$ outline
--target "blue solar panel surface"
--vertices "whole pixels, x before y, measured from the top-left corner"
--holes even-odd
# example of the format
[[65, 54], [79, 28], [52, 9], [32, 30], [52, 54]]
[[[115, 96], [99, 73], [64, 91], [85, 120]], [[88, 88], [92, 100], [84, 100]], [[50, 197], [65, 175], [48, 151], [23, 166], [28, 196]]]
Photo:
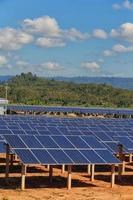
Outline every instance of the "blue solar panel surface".
[[[42, 147], [38, 141], [36, 143], [32, 141], [32, 136], [35, 134], [39, 141], [41, 137], [41, 139], [45, 148], [51, 147], [52, 148], [64, 147], [71, 148], [72, 144], [80, 149], [80, 146], [84, 145], [84, 149], [88, 147], [93, 149], [100, 148], [100, 144], [104, 145], [111, 153], [117, 153], [118, 149], [117, 145], [118, 145], [120, 141], [117, 137], [128, 137], [131, 143], [129, 148], [125, 142], [121, 140], [121, 141], [125, 147], [125, 150], [128, 154], [133, 148], [132, 144], [133, 130], [133, 119], [98, 119], [76, 118], [62, 118], [38, 116], [27, 116], [11, 115], [6, 116], [0, 116], [0, 141], [1, 145], [0, 148], [0, 152], [3, 152], [5, 148], [3, 147], [4, 135], [15, 135], [20, 135], [19, 140], [15, 145], [26, 146], [30, 148], [36, 146], [37, 148]], [[85, 139], [84, 136], [92, 136], [96, 139], [95, 142], [91, 138]], [[27, 139], [26, 135], [31, 135], [31, 140]], [[63, 141], [56, 136], [65, 137]], [[97, 141], [100, 142], [97, 147]], [[76, 139], [72, 138], [77, 135]], [[53, 136], [51, 137], [44, 137], [46, 136]], [[79, 138], [82, 137], [82, 140]]]
[[100, 114], [109, 114], [126, 115], [133, 115], [133, 109], [118, 109], [96, 108], [91, 108], [75, 107], [62, 107], [64, 106], [60, 107], [44, 106], [34, 106], [18, 105], [8, 105], [7, 108], [8, 110], [17, 111], [28, 111], [30, 112], [34, 111], [39, 112], [65, 112], [76, 113], [80, 113], [84, 114], [88, 113], [93, 114], [91, 113]]
[[[13, 151], [17, 154], [22, 162], [26, 164], [51, 164], [55, 165], [60, 164], [73, 164], [84, 165], [92, 163], [98, 164], [119, 163], [121, 162], [107, 150], [104, 145], [102, 145], [92, 136], [84, 136], [83, 138], [79, 136], [67, 136], [69, 137], [63, 136], [41, 136], [39, 137], [27, 135], [26, 136], [22, 135], [15, 135], [15, 139], [13, 135], [4, 135], [4, 137], [6, 141], [10, 146]], [[97, 144], [96, 149], [91, 147], [87, 145], [85, 145], [84, 140], [89, 141], [93, 140], [94, 144]], [[50, 138], [51, 139], [57, 144], [56, 148], [52, 148], [51, 143], [49, 143]], [[47, 148], [43, 141], [41, 137], [45, 137], [46, 141], [48, 141]], [[33, 141], [30, 143], [31, 139]], [[99, 148], [98, 146], [99, 143]]]

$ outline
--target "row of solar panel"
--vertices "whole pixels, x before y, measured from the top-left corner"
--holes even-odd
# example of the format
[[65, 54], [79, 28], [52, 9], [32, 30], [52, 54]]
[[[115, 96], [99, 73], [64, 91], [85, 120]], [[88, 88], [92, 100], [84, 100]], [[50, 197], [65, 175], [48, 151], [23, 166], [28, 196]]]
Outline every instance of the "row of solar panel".
[[29, 135], [5, 135], [4, 138], [10, 142], [11, 147], [16, 148], [36, 148], [40, 149], [44, 148], [57, 149], [61, 148], [66, 149], [71, 149], [76, 148], [81, 149], [105, 149], [105, 147], [98, 142], [93, 136], [45, 136], [39, 135], [41, 136]]
[[106, 123], [104, 124], [109, 124], [111, 123], [115, 125], [116, 124], [120, 124], [121, 126], [122, 122], [125, 124], [133, 125], [133, 120], [129, 119], [122, 120], [118, 119], [113, 119], [115, 120], [109, 119], [111, 120], [107, 119], [94, 119], [96, 120], [89, 119], [85, 118], [87, 119], [72, 118], [74, 119], [70, 118], [65, 119], [63, 118], [55, 118], [53, 117], [52, 119], [44, 117], [36, 117], [32, 118], [24, 117], [26, 118], [18, 117], [3, 117], [5, 116], [1, 117], [0, 118], [1, 123], [3, 123], [3, 125], [7, 122], [13, 122], [11, 121], [25, 123], [25, 122], [34, 123], [32, 122], [39, 123], [45, 123], [43, 124], [51, 123], [55, 124], [56, 123], [63, 124], [61, 123], [65, 124], [76, 125], [81, 124], [79, 125], [90, 124], [94, 124], [96, 123], [100, 125], [101, 124]]
[[[7, 120], [7, 118], [2, 119], [4, 120], [0, 120], [0, 128], [2, 129], [6, 129], [5, 127], [7, 126], [14, 127], [12, 126], [17, 127], [19, 128], [20, 126], [27, 127], [29, 128], [27, 129], [31, 129], [34, 127], [40, 127], [41, 130], [41, 127], [45, 129], [46, 126], [55, 127], [53, 126], [63, 127], [67, 127], [70, 129], [72, 129], [72, 127], [76, 129], [80, 128], [85, 129], [85, 127], [88, 128], [93, 128], [94, 131], [94, 129], [97, 131], [104, 130], [111, 131], [116, 131], [121, 130], [119, 131], [130, 129], [128, 130], [133, 130], [133, 123], [131, 123], [131, 121], [127, 121], [125, 119], [125, 123], [123, 120], [121, 122], [117, 120], [112, 121], [108, 121], [102, 120], [95, 121], [92, 123], [90, 123], [90, 120], [83, 122], [82, 123], [73, 121], [69, 122], [59, 121], [61, 120], [52, 121], [48, 119], [48, 121], [47, 122], [43, 121], [42, 122], [42, 118], [37, 120], [37, 121], [33, 119], [28, 119], [23, 121], [18, 119], [18, 120], [13, 119]], [[132, 121], [133, 122], [133, 119]]]
[[129, 134], [127, 135], [132, 136], [133, 130], [133, 129], [129, 128], [122, 127], [122, 128], [115, 127], [111, 129], [106, 127], [102, 129], [103, 128], [93, 127], [87, 127], [89, 126], [83, 127], [75, 127], [59, 126], [55, 127], [57, 126], [32, 126], [28, 124], [24, 123], [26, 124], [20, 125], [20, 124], [4, 126], [0, 126], [0, 133], [3, 134], [9, 131], [9, 132], [13, 132], [15, 133], [17, 131], [29, 132], [34, 133], [34, 131], [39, 133], [54, 134], [68, 134], [68, 135], [72, 133], [73, 134], [77, 134], [75, 135], [82, 134], [88, 134], [103, 133], [104, 136], [104, 133], [110, 133], [112, 135], [116, 134], [121, 135]]
[[[17, 120], [17, 119], [20, 120], [28, 120], [26, 119], [30, 120], [28, 119], [34, 120], [32, 119], [36, 120], [39, 119], [39, 120], [41, 119], [44, 123], [44, 121], [48, 122], [46, 121], [76, 121], [81, 122], [79, 121], [84, 122], [82, 121], [87, 122], [85, 121], [93, 122], [97, 121], [98, 123], [99, 119], [99, 118], [70, 118], [60, 117], [62, 118], [56, 117], [49, 117], [37, 115], [25, 115], [27, 116], [23, 115], [2, 115], [1, 114], [0, 119], [10, 119], [8, 120], [12, 119]], [[128, 121], [132, 122], [132, 118], [128, 118], [124, 119], [116, 118], [117, 121], [121, 122], [122, 121], [126, 121], [124, 122]], [[112, 121], [112, 122], [114, 121], [115, 123], [115, 119], [114, 118], [100, 118], [100, 120], [103, 121]]]
[[69, 118], [65, 119], [53, 118], [39, 117], [30, 118], [32, 117], [22, 117], [24, 118], [19, 117], [15, 118], [10, 116], [11, 117], [4, 117], [0, 118], [0, 124], [1, 126], [10, 125], [16, 125], [16, 123], [22, 125], [26, 123], [33, 126], [70, 126], [74, 127], [78, 126], [82, 127], [83, 126], [91, 126], [95, 128], [101, 129], [105, 129], [105, 124], [107, 130], [111, 129], [111, 126], [113, 130], [114, 129], [117, 127], [117, 129], [122, 127], [129, 128], [133, 128], [133, 120], [120, 120], [116, 119], [112, 120], [102, 119], [94, 120], [89, 119], [85, 120], [73, 119]]
[[[74, 123], [72, 126], [64, 126], [56, 127], [52, 125], [51, 127], [45, 127], [42, 121], [43, 121], [44, 119], [49, 121], [49, 125], [50, 125], [53, 118], [38, 117], [32, 117], [26, 116], [22, 117], [18, 116], [9, 116], [11, 117], [2, 117], [3, 121], [1, 122], [9, 124], [9, 121], [6, 119], [10, 118], [11, 121], [10, 121], [11, 124], [7, 126], [3, 125], [0, 126], [0, 133], [1, 135], [8, 134], [30, 134], [32, 135], [37, 134], [37, 135], [41, 134], [46, 135], [92, 135], [96, 137], [100, 142], [102, 142], [106, 143], [105, 145], [109, 146], [109, 143], [111, 146], [111, 143], [114, 144], [116, 150], [116, 143], [118, 143], [117, 139], [113, 136], [125, 136], [129, 137], [133, 136], [133, 132], [131, 128], [132, 128], [131, 121], [133, 121], [133, 120], [126, 120], [126, 122], [130, 122], [129, 126], [128, 123], [126, 125], [123, 123], [125, 121], [121, 119], [117, 120], [108, 120], [112, 122], [115, 122], [115, 126], [114, 127], [111, 123], [110, 125], [105, 124], [105, 123], [101, 125], [97, 124], [96, 123], [100, 121], [104, 122], [106, 120], [93, 120], [96, 121], [95, 126], [91, 124], [86, 125], [86, 124], [77, 127], [76, 125], [76, 128]], [[41, 120], [41, 123], [37, 124], [36, 124], [34, 119], [37, 119]], [[24, 119], [24, 123], [19, 123], [19, 119]], [[30, 123], [27, 124], [28, 119], [31, 119], [31, 124], [29, 124]], [[120, 122], [121, 122], [121, 127], [118, 123], [118, 126], [116, 122]], [[112, 131], [110, 131], [109, 127], [113, 127]], [[121, 128], [122, 124], [124, 126], [122, 130]], [[57, 119], [56, 117], [56, 121], [59, 121], [58, 117]], [[32, 127], [32, 131], [30, 125], [34, 126]], [[56, 125], [56, 122], [53, 124]], [[16, 119], [17, 117], [17, 121], [16, 123]], [[64, 117], [63, 120], [65, 121]], [[69, 119], [72, 120], [73, 122], [73, 119]], [[90, 120], [91, 119], [87, 120], [90, 121]], [[0, 139], [3, 140], [3, 138]], [[110, 146], [109, 149], [110, 151]]]
[[[7, 142], [12, 148], [12, 149], [19, 157], [22, 162], [26, 164], [48, 164], [55, 165], [59, 164], [84, 165], [92, 163], [99, 164], [105, 164], [120, 163], [120, 161], [111, 154], [108, 150], [92, 137], [80, 138], [82, 137], [73, 137], [69, 138], [57, 136], [55, 137], [46, 137], [42, 136], [38, 137], [32, 136], [19, 136], [14, 137], [13, 135], [6, 135], [5, 138]], [[91, 150], [90, 145], [95, 145], [93, 146], [97, 148], [96, 149], [92, 148]], [[32, 144], [31, 141], [31, 137], [32, 137]], [[76, 144], [76, 149], [75, 147]]]
[[[0, 133], [3, 134], [42, 134], [51, 135], [55, 134], [74, 135], [88, 135], [93, 134], [99, 139], [102, 141], [110, 141], [114, 140], [114, 138], [112, 139], [113, 136], [122, 136], [126, 135], [128, 136], [132, 136], [132, 130], [130, 126], [130, 129], [124, 125], [124, 130], [120, 129], [120, 127], [113, 127], [112, 131], [110, 131], [109, 126], [102, 125], [89, 128], [90, 129], [86, 128], [89, 126], [83, 127], [83, 126], [76, 128], [78, 127], [66, 127], [68, 126], [63, 127], [59, 127], [57, 128], [52, 126], [52, 127], [39, 126], [38, 125], [38, 123], [36, 128], [36, 124], [32, 124], [32, 131], [30, 125], [25, 123], [23, 124], [13, 124], [13, 120], [12, 123], [12, 125], [8, 126], [1, 125], [0, 128]], [[43, 125], [42, 123], [41, 125]], [[102, 129], [103, 127], [103, 131]]]
[[51, 131], [43, 130], [45, 131], [41, 130], [36, 131], [34, 130], [35, 131], [29, 130], [22, 130], [24, 129], [16, 130], [11, 129], [9, 130], [0, 130], [0, 135], [4, 135], [9, 134], [14, 135], [18, 134], [29, 135], [48, 135], [46, 136], [51, 135], [64, 135], [69, 136], [73, 135], [77, 136], [82, 135], [82, 136], [84, 135], [89, 136], [91, 135], [97, 138], [98, 140], [103, 141], [113, 141], [116, 139], [113, 137], [118, 136], [127, 136], [132, 137], [133, 135], [133, 133], [128, 132], [124, 131], [122, 132], [118, 131], [112, 132], [114, 131], [110, 132], [109, 131], [107, 132], [93, 132], [95, 131], [91, 132], [83, 131], [82, 132], [76, 131], [67, 131], [64, 129], [63, 129], [59, 131], [49, 130]]
[[16, 105], [9, 105], [7, 106], [8, 110], [17, 111], [30, 111], [51, 112], [64, 112], [79, 113], [83, 113], [83, 114], [87, 113], [91, 113], [106, 114], [120, 114], [133, 115], [133, 110], [131, 109], [112, 109], [96, 108], [87, 108], [71, 107], [54, 107], [38, 106], [32, 106]]
[[[47, 143], [49, 146], [49, 148], [60, 148], [58, 147], [67, 148], [82, 148], [86, 149], [91, 148], [96, 149], [101, 148], [99, 149], [106, 148], [113, 153], [118, 153], [118, 145], [119, 143], [123, 144], [125, 148], [124, 150], [127, 154], [129, 151], [129, 153], [133, 151], [133, 135], [132, 137], [124, 136], [115, 136], [113, 139], [115, 140], [106, 141], [105, 139], [103, 140], [102, 141], [100, 137], [99, 143], [97, 140], [98, 139], [95, 135], [91, 136], [60, 136], [58, 135], [54, 136], [34, 135], [36, 136], [30, 135], [19, 135], [20, 138], [18, 140], [16, 144], [13, 143], [14, 148], [18, 148], [17, 144], [18, 145], [22, 145], [19, 147], [23, 148], [27, 147], [32, 148], [48, 148]], [[12, 139], [13, 137], [15, 142], [16, 142], [16, 135], [12, 135]], [[41, 138], [41, 144], [36, 141], [35, 139], [40, 140]], [[25, 143], [25, 146], [21, 141], [22, 139]], [[0, 138], [3, 144], [3, 138]], [[4, 138], [7, 137], [5, 134]]]

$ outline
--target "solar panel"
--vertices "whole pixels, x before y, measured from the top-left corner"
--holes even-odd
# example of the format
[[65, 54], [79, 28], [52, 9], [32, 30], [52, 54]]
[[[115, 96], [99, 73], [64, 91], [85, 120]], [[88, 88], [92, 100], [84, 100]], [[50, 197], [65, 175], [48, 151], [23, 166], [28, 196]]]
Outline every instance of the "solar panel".
[[6, 151], [5, 142], [4, 141], [0, 141], [0, 153], [5, 153]]
[[103, 143], [107, 149], [113, 153], [118, 153], [118, 142], [114, 141], [112, 142], [105, 142]]
[[4, 137], [9, 143], [12, 148], [27, 148], [23, 141], [22, 141], [18, 135], [5, 135]]
[[57, 150], [53, 149], [55, 150], [48, 150], [48, 151], [53, 158], [55, 159], [57, 164], [74, 164], [74, 162], [66, 155], [64, 151], [60, 149], [61, 150]]
[[39, 141], [34, 137], [36, 136], [30, 135], [21, 135], [20, 137], [24, 143], [28, 148], [43, 148], [43, 147]]
[[25, 130], [31, 130], [31, 128], [28, 124], [24, 123], [25, 124], [20, 123], [22, 124], [19, 124], [21, 128], [23, 128]]
[[91, 148], [86, 144], [87, 143], [83, 141], [80, 137], [81, 136], [67, 136], [68, 140], [76, 147], [74, 148]]
[[[23, 135], [21, 134], [25, 134], [27, 133], [23, 130], [12, 130], [12, 133], [14, 134]], [[8, 134], [10, 133], [5, 133]]]
[[83, 155], [80, 151], [73, 149], [75, 150], [64, 150], [67, 155], [71, 158], [72, 161], [73, 159], [73, 163], [83, 164], [87, 164], [91, 162], [85, 157], [84, 158], [84, 153]]
[[104, 159], [106, 164], [109, 163], [111, 164], [116, 163], [117, 159], [116, 157], [111, 154], [108, 150], [96, 150], [96, 153], [100, 156], [101, 156], [102, 159]]
[[66, 148], [74, 148], [74, 147], [70, 141], [64, 136], [52, 136], [52, 138], [58, 145], [60, 147], [65, 149]]
[[90, 163], [95, 164], [93, 163], [98, 164], [105, 163], [105, 160], [100, 157], [94, 150], [80, 150], [81, 153], [88, 159]]
[[96, 132], [94, 133], [98, 140], [100, 139], [100, 141], [112, 141], [112, 139], [104, 132]]
[[54, 149], [59, 148], [59, 147], [55, 141], [49, 136], [36, 136], [36, 138], [40, 141], [43, 146], [43, 147], [49, 149], [47, 148], [51, 149]]
[[10, 130], [0, 130], [0, 135], [11, 134], [12, 134], [12, 131]]
[[118, 136], [120, 137], [115, 137], [118, 141], [120, 144], [125, 145], [123, 146], [127, 149], [131, 149], [130, 150], [132, 149], [133, 151], [133, 142], [128, 136], [124, 137], [120, 136], [122, 137]]
[[40, 163], [47, 164], [57, 164], [56, 160], [49, 154], [51, 153], [48, 153], [48, 151], [44, 149], [38, 150], [40, 149], [35, 149], [33, 150], [32, 151], [32, 152], [38, 159]]
[[99, 142], [93, 137], [81, 136], [81, 137], [87, 144], [89, 146], [94, 149], [103, 149], [104, 148], [102, 144]]
[[23, 163], [26, 164], [39, 164], [40, 162], [39, 161], [32, 153], [29, 149], [16, 149], [14, 150], [15, 152]]

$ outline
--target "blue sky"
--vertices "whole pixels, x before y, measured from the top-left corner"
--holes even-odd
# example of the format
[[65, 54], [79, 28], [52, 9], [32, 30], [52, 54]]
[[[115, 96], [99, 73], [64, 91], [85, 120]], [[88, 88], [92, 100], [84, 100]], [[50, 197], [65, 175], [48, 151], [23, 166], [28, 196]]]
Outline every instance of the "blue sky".
[[30, 71], [40, 76], [106, 76], [133, 77], [133, 0], [48, 0], [25, 0], [21, 1], [15, 0], [0, 0], [0, 75], [12, 75]]

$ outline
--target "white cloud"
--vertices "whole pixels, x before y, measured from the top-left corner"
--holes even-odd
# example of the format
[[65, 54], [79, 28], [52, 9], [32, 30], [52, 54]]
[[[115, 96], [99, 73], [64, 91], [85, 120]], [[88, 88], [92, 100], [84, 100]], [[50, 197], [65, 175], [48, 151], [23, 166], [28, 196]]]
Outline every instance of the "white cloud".
[[89, 38], [91, 36], [87, 33], [82, 33], [76, 29], [74, 28], [72, 28], [66, 31], [62, 32], [64, 34], [65, 38], [67, 38], [71, 40], [71, 41], [80, 40], [85, 40]]
[[112, 56], [113, 52], [110, 50], [106, 50], [103, 52], [104, 56], [109, 57], [107, 56]]
[[133, 52], [133, 46], [126, 47], [120, 44], [117, 44], [113, 46], [112, 49], [114, 52], [119, 53]]
[[39, 73], [46, 71], [50, 71], [48, 72], [53, 71], [57, 71], [63, 69], [63, 67], [60, 63], [51, 61], [40, 63], [36, 64], [38, 63], [31, 63], [24, 60], [18, 60], [17, 62], [16, 60], [16, 65], [19, 69], [24, 70], [37, 72], [41, 72]]
[[101, 39], [105, 39], [109, 36], [108, 35], [104, 30], [100, 29], [95, 29], [92, 35], [86, 32], [82, 32], [73, 27], [69, 29], [61, 29], [56, 19], [49, 16], [42, 16], [42, 17], [31, 19], [28, 18], [24, 20], [23, 21], [20, 28], [18, 29], [13, 28], [9, 27], [3, 28], [0, 29], [0, 49], [4, 50], [9, 51], [17, 50], [21, 48], [25, 45], [30, 43], [43, 47], [47, 47], [51, 48], [56, 47], [62, 47], [66, 46], [68, 42], [74, 42], [83, 41], [93, 37]]
[[96, 71], [100, 69], [100, 65], [96, 62], [83, 62], [81, 63], [81, 67], [82, 67], [91, 71]]
[[14, 67], [10, 64], [7, 64], [6, 67], [6, 68], [10, 70]]
[[16, 65], [19, 67], [25, 67], [29, 66], [29, 63], [25, 61], [21, 60], [17, 60], [19, 61], [16, 61]]
[[116, 3], [117, 4], [113, 4], [112, 8], [113, 6], [113, 9], [117, 10], [121, 9], [121, 5], [120, 5]]
[[122, 24], [118, 29], [112, 29], [110, 35], [112, 36], [110, 37], [121, 39], [129, 42], [133, 42], [133, 23], [126, 23]]
[[48, 48], [53, 47], [62, 47], [66, 45], [66, 44], [62, 39], [56, 38], [50, 38], [40, 37], [42, 38], [38, 38], [36, 41], [36, 44], [42, 47], [50, 47]]
[[132, 4], [129, 0], [125, 0], [123, 4], [123, 7], [127, 9], [133, 9], [133, 2]]
[[99, 64], [100, 63], [104, 63], [104, 61], [101, 57], [100, 59], [98, 59]]
[[104, 30], [100, 29], [95, 29], [93, 32], [93, 37], [101, 39], [107, 39], [108, 35]]
[[110, 56], [115, 55], [120, 53], [124, 53], [133, 52], [133, 46], [131, 46], [127, 47], [121, 44], [117, 44], [113, 46], [111, 50], [105, 50], [104, 52], [104, 56]]
[[114, 4], [113, 3], [113, 7], [112, 5], [113, 9], [117, 10], [124, 9], [132, 10], [133, 8], [133, 2], [132, 4], [130, 0], [124, 0], [122, 4], [116, 4], [118, 3]]
[[42, 17], [36, 18], [32, 20], [33, 19], [26, 19], [23, 21], [23, 25], [26, 30], [32, 32], [42, 33], [47, 36], [59, 36], [60, 32], [61, 31], [57, 22], [55, 19], [56, 18], [52, 18], [48, 16], [44, 16]]
[[67, 29], [62, 29], [58, 24], [58, 23], [55, 18], [51, 18], [50, 16], [44, 16], [42, 17], [36, 18], [32, 20], [33, 19], [25, 19], [23, 22], [23, 27], [25, 31], [29, 33], [36, 34], [37, 37], [36, 44], [40, 46], [49, 47], [61, 47], [65, 46], [67, 42], [85, 40], [86, 40], [91, 36], [87, 33], [83, 33], [78, 30], [74, 28]]
[[8, 61], [6, 57], [2, 55], [0, 57], [0, 65], [4, 65], [8, 63]]
[[59, 63], [50, 61], [49, 62], [45, 62], [39, 65], [40, 69], [42, 70], [45, 69], [43, 70], [56, 71], [62, 69], [62, 67]]
[[5, 50], [15, 50], [19, 49], [24, 45], [29, 43], [33, 41], [33, 37], [31, 35], [24, 32], [23, 31], [11, 28], [2, 28], [4, 29], [0, 29], [0, 49]]

